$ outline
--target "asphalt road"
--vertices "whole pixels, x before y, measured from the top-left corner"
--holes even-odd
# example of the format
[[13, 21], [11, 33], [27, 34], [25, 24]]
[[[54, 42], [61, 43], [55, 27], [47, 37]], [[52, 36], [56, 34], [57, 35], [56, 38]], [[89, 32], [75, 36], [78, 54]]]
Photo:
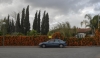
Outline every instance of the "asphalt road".
[[46, 48], [32, 47], [33, 46], [29, 47], [31, 46], [27, 47], [29, 46], [25, 47], [26, 46], [22, 47], [18, 46], [20, 47], [0, 47], [0, 58], [100, 58], [100, 47], [73, 47], [59, 48]]

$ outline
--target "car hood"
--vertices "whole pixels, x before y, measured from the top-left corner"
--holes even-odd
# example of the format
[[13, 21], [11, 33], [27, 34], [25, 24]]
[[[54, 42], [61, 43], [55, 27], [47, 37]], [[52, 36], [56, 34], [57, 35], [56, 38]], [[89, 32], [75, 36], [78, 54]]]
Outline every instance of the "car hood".
[[44, 43], [48, 43], [46, 42], [41, 42]]
[[39, 45], [47, 43], [48, 42], [42, 42], [40, 43], [39, 44]]

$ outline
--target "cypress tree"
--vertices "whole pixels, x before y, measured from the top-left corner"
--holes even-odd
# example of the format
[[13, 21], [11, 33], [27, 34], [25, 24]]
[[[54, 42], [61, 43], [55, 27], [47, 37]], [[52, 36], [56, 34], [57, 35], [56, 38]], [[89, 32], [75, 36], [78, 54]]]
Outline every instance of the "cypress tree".
[[37, 26], [38, 28], [37, 23], [37, 12], [36, 12], [33, 24], [33, 29], [37, 31]]
[[17, 16], [16, 27], [16, 32], [20, 32], [20, 14], [18, 12]]
[[12, 31], [12, 22], [10, 20], [9, 25], [9, 30], [10, 28], [9, 33], [10, 35]]
[[29, 30], [30, 32], [30, 28], [29, 15], [29, 4], [26, 9], [26, 14], [23, 25], [24, 25], [24, 26], [25, 36]]
[[47, 12], [45, 22], [45, 33], [46, 35], [49, 31], [49, 16]]
[[15, 27], [13, 19], [12, 20], [11, 27], [12, 25], [11, 31], [12, 29], [11, 33], [12, 33], [15, 31]]
[[37, 26], [37, 32], [40, 33], [40, 12], [39, 10], [38, 17], [37, 24], [38, 28]]
[[21, 33], [24, 33], [24, 25], [23, 22], [24, 24], [25, 14], [25, 9], [23, 8], [22, 12], [21, 23]]
[[2, 31], [4, 35], [8, 33], [7, 31], [8, 25], [9, 27], [8, 23], [8, 19], [5, 17], [3, 21], [4, 22], [7, 24], [2, 24], [1, 28], [1, 32]]
[[44, 35], [45, 35], [45, 10], [44, 12], [41, 25], [41, 34]]
[[[49, 31], [49, 17], [48, 12], [47, 14], [45, 10], [44, 13], [42, 20], [41, 29], [41, 34], [43, 35], [47, 35], [47, 34]], [[45, 13], [46, 13], [46, 14], [45, 15]]]
[[10, 25], [9, 14], [6, 22], [7, 32], [8, 35], [10, 31]]

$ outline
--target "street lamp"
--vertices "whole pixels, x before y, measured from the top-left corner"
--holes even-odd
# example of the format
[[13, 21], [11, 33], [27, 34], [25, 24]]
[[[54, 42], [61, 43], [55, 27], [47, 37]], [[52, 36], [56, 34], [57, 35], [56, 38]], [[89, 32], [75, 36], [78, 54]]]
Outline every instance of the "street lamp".
[[2, 25], [3, 23], [3, 47], [4, 45], [4, 25], [7, 23], [3, 22]]

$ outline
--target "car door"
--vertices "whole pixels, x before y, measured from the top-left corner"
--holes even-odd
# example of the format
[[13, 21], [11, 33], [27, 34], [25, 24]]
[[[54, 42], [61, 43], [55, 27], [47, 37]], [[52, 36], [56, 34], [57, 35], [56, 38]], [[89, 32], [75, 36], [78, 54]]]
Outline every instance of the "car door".
[[59, 46], [60, 43], [59, 40], [55, 39], [53, 45], [55, 46]]
[[49, 42], [48, 40], [48, 46], [54, 46], [54, 40], [50, 40]]

